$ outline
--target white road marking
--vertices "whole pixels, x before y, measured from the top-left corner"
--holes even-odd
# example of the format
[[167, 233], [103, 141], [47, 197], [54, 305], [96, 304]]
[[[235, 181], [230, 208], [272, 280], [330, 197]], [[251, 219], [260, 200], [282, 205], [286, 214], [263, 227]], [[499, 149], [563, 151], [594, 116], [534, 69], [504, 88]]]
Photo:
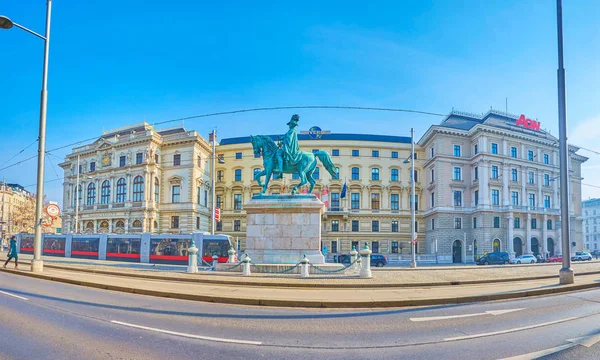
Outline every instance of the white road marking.
[[526, 330], [546, 326], [564, 322], [576, 319], [579, 317], [570, 317], [564, 319], [543, 323], [522, 327], [493, 332], [477, 334], [450, 338], [445, 338], [444, 341], [450, 341], [463, 340], [484, 337], [497, 335]]
[[595, 344], [600, 341], [600, 333], [595, 335], [587, 336], [566, 340], [571, 343], [555, 347], [534, 352], [530, 353], [502, 359], [503, 360], [529, 360], [536, 359], [553, 354], [558, 352], [563, 351], [576, 346], [581, 345], [589, 348]]
[[212, 341], [230, 343], [234, 343], [252, 345], [261, 345], [263, 342], [244, 340], [230, 339], [211, 337], [197, 335], [193, 334], [176, 332], [172, 331], [155, 328], [138, 325], [117, 321], [112, 320], [111, 323], [151, 331], [173, 335], [197, 339]]
[[0, 291], [0, 293], [10, 296], [21, 299], [26, 301], [29, 299], [21, 296], [20, 296], [9, 293], [8, 292]]
[[410, 320], [414, 322], [435, 321], [451, 319], [463, 318], [486, 315], [493, 315], [495, 316], [518, 311], [526, 309], [524, 308], [519, 308], [517, 309], [493, 310], [482, 312], [484, 313], [477, 313], [457, 315], [442, 316], [432, 317], [422, 317], [410, 318]]

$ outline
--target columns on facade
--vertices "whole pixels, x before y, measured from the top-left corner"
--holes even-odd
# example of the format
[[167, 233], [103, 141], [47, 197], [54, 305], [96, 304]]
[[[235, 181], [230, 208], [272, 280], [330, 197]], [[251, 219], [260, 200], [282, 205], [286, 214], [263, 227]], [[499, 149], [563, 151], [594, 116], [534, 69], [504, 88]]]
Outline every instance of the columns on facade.
[[529, 212], [527, 215], [527, 220], [525, 225], [526, 227], [526, 249], [525, 254], [532, 254], [531, 241], [531, 215]]
[[108, 223], [108, 232], [111, 233], [113, 232], [113, 221], [115, 220], [111, 219], [107, 219]]
[[543, 200], [542, 183], [543, 185], [543, 173], [542, 171], [538, 171], [537, 182], [537, 186], [538, 192], [537, 197], [538, 197], [537, 201], [539, 205], [537, 206], [540, 207], [544, 207]]
[[515, 254], [514, 249], [514, 218], [512, 213], [509, 213], [507, 217], [507, 247], [506, 247], [510, 257], [513, 258]]
[[488, 184], [490, 176], [490, 163], [487, 161], [481, 161], [479, 168], [481, 173], [478, 181], [479, 183], [479, 204], [486, 206], [490, 204], [488, 191], [489, 192]]
[[127, 174], [126, 177], [126, 201], [127, 201], [131, 202], [133, 197], [133, 187], [131, 174]]
[[521, 197], [522, 205], [525, 206], [529, 206], [528, 202], [527, 189], [526, 191], [527, 175], [527, 169], [524, 165], [521, 168], [521, 174], [522, 172], [521, 179], [522, 193]]
[[363, 186], [361, 194], [362, 199], [361, 204], [361, 208], [371, 209], [370, 195], [370, 191], [368, 187], [367, 186]]
[[480, 151], [485, 153], [489, 153], [488, 142], [488, 138], [485, 136], [481, 136], [482, 141], [481, 145], [482, 149], [480, 149]]
[[503, 147], [503, 151], [502, 154], [503, 156], [507, 156], [509, 155], [508, 146], [508, 142], [505, 138], [502, 143]]

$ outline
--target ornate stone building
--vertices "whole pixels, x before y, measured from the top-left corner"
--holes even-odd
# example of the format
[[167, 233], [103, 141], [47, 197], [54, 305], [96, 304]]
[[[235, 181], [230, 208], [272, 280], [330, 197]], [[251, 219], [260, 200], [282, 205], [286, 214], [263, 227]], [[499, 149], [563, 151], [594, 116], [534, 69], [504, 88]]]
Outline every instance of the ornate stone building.
[[599, 229], [600, 223], [600, 199], [596, 198], [587, 200], [582, 203], [584, 215], [584, 228], [585, 250], [591, 251], [600, 250], [599, 246], [600, 238], [600, 233]]
[[[188, 131], [182, 127], [158, 130], [146, 123], [142, 123], [106, 132], [93, 143], [75, 148], [60, 165], [64, 169], [63, 220], [65, 233], [75, 232], [75, 217], [78, 212], [78, 232], [91, 233], [139, 233], [143, 232], [162, 233], [174, 233], [198, 231], [209, 231], [210, 156], [211, 150], [210, 144], [195, 131]], [[79, 171], [79, 186], [77, 186], [77, 171]], [[75, 206], [79, 199], [79, 209]]]

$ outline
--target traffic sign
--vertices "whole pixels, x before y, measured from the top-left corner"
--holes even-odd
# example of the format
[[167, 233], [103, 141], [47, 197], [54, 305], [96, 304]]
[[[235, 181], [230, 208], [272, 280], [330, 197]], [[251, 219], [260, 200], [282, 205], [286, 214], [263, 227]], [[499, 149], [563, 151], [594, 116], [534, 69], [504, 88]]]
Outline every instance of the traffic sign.
[[57, 218], [60, 214], [60, 209], [58, 205], [54, 204], [48, 204], [46, 208], [46, 212], [49, 216], [53, 218]]

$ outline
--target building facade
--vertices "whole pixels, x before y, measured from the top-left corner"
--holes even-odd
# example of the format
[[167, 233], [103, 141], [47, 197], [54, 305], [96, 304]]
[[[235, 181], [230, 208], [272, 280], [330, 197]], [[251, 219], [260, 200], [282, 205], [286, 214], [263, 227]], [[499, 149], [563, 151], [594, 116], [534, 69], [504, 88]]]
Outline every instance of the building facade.
[[[313, 140], [307, 135], [300, 134], [298, 140], [302, 151], [327, 150], [339, 172], [333, 179], [320, 162], [313, 176], [317, 182], [314, 191], [327, 205], [322, 221], [322, 247], [329, 258], [338, 253], [347, 253], [368, 241], [374, 252], [386, 254], [397, 260], [403, 253], [409, 258], [411, 233], [410, 224], [410, 163], [404, 163], [405, 159], [410, 158], [410, 137], [351, 134], [323, 134], [321, 138]], [[222, 139], [217, 148], [217, 156], [224, 160], [216, 168], [216, 205], [222, 209], [222, 221], [216, 225], [218, 230], [238, 238], [241, 251], [245, 249], [246, 216], [242, 206], [254, 195], [263, 190], [254, 179], [254, 174], [262, 169], [262, 158], [255, 157], [249, 137]], [[300, 181], [296, 175], [285, 174], [283, 179], [271, 180], [268, 193], [274, 194], [287, 193]], [[416, 170], [417, 208], [422, 209], [420, 170]], [[416, 153], [415, 168], [421, 169], [423, 153], [419, 149]], [[425, 255], [424, 239], [417, 245], [417, 253]], [[416, 222], [420, 231], [425, 231], [419, 215]], [[346, 192], [344, 197], [343, 190], [346, 183]]]
[[[529, 254], [547, 256], [562, 253], [560, 209], [558, 139], [539, 128], [539, 122], [495, 111], [491, 111], [482, 116], [458, 112], [453, 112], [439, 125], [432, 126], [418, 142], [427, 156], [424, 164], [426, 205], [425, 215], [427, 246], [432, 252], [437, 251], [442, 261], [460, 263], [472, 261], [486, 252], [505, 251], [514, 256]], [[581, 191], [581, 164], [588, 159], [575, 153], [579, 149], [571, 146], [569, 150], [571, 215], [569, 220], [573, 250], [582, 250]]]
[[590, 251], [599, 250], [600, 233], [598, 230], [600, 226], [600, 199], [590, 199], [582, 202], [584, 217], [584, 228], [585, 250]]
[[[189, 233], [195, 231], [209, 231], [209, 219], [210, 167], [211, 145], [195, 131], [188, 131], [182, 127], [158, 130], [146, 123], [116, 129], [103, 134], [97, 141], [74, 149], [60, 165], [64, 171], [63, 196], [63, 211], [64, 233], [97, 233]], [[77, 230], [75, 224], [77, 218], [78, 223]]]

